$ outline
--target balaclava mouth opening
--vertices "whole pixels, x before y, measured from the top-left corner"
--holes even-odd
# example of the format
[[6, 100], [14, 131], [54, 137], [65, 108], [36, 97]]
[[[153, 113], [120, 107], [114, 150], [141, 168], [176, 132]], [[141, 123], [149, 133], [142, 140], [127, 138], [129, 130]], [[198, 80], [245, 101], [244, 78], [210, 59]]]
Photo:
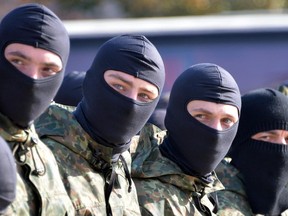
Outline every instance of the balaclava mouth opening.
[[253, 213], [257, 214], [272, 215], [279, 215], [288, 208], [288, 145], [272, 143], [253, 139], [251, 137], [257, 133], [272, 130], [288, 130], [288, 97], [276, 90], [267, 88], [269, 89], [259, 89], [249, 92], [242, 96], [242, 106], [239, 127], [235, 140], [233, 142], [229, 155], [232, 159], [231, 163], [239, 170], [243, 177], [249, 203], [250, 203]]
[[[129, 148], [129, 142], [132, 137], [140, 131], [154, 110], [159, 99], [165, 80], [165, 71], [163, 62], [159, 53], [155, 47], [145, 36], [139, 35], [123, 35], [112, 38], [101, 46], [90, 68], [87, 73], [83, 83], [83, 97], [74, 114], [80, 124], [89, 135], [100, 144], [113, 148], [116, 152], [121, 153]], [[126, 97], [119, 93], [107, 84], [104, 78], [104, 73], [108, 70], [114, 70], [123, 72], [153, 84], [158, 88], [159, 95], [154, 101], [147, 103], [139, 102]]]
[[241, 97], [238, 86], [232, 76], [225, 70], [217, 65], [209, 63], [203, 63], [192, 66], [182, 73], [176, 80], [172, 88], [166, 115], [165, 120], [165, 125], [169, 133], [160, 147], [162, 154], [176, 163], [187, 174], [200, 177], [205, 180], [209, 181], [208, 177], [215, 168], [224, 157], [228, 151], [237, 131], [238, 122], [234, 124], [231, 128], [221, 131], [208, 127], [191, 116], [187, 109], [188, 103], [193, 100], [199, 100], [235, 106], [240, 113], [241, 105]]
[[[50, 10], [43, 5], [34, 4], [26, 4], [15, 9], [8, 13], [2, 20], [0, 24], [0, 108], [0, 112], [12, 120], [17, 125], [24, 128], [28, 127], [33, 121], [43, 113], [55, 96], [62, 82], [70, 48], [70, 43], [68, 34], [61, 20]], [[63, 66], [62, 70], [56, 75], [41, 79], [34, 79], [24, 74], [15, 67], [5, 58], [4, 53], [6, 47], [13, 43], [18, 43], [32, 46], [36, 48], [40, 48], [51, 52], [57, 55], [61, 58]]]

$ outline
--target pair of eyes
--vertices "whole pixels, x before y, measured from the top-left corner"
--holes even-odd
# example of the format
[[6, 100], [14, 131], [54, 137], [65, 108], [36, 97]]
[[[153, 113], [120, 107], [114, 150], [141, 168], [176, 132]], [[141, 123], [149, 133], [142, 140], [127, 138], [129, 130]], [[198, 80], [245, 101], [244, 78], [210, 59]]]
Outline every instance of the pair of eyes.
[[[147, 93], [143, 91], [141, 91], [141, 88], [137, 93], [137, 101], [144, 102], [152, 102], [155, 98], [155, 96]], [[130, 86], [125, 86], [124, 84], [116, 83], [111, 84], [107, 83], [117, 91], [123, 95], [126, 95], [126, 92], [129, 91]]]
[[[285, 136], [278, 135], [273, 133], [265, 132], [261, 132], [251, 137], [253, 138], [253, 139], [262, 141], [275, 143], [279, 143], [279, 140], [285, 140], [286, 144], [288, 144], [288, 134]], [[282, 142], [281, 143], [282, 145]]]
[[[192, 113], [191, 115], [197, 120], [202, 123], [208, 126], [210, 126], [212, 121], [218, 120], [217, 117], [214, 116], [210, 114], [202, 113]], [[236, 121], [236, 120], [231, 117], [224, 116], [219, 118], [220, 123], [223, 129], [227, 129], [234, 125]]]
[[[28, 71], [31, 63], [27, 60], [20, 58], [21, 57], [8, 56], [7, 60], [14, 66], [19, 70], [24, 73], [27, 69]], [[61, 71], [61, 68], [59, 66], [55, 65], [48, 65], [44, 64], [39, 66], [38, 70], [41, 74], [42, 77], [48, 77], [56, 74]]]

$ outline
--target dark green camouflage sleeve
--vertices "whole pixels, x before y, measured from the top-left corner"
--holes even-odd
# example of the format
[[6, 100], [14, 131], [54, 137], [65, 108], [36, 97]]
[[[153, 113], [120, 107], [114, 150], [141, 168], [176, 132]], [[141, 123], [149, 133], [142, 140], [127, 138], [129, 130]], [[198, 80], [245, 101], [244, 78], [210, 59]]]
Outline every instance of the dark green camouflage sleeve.
[[251, 208], [247, 200], [245, 189], [241, 176], [237, 169], [230, 164], [228, 157], [220, 163], [216, 169], [217, 176], [222, 183], [226, 189], [215, 192], [218, 198], [219, 210], [217, 215], [222, 216], [250, 216], [254, 215], [251, 210]]

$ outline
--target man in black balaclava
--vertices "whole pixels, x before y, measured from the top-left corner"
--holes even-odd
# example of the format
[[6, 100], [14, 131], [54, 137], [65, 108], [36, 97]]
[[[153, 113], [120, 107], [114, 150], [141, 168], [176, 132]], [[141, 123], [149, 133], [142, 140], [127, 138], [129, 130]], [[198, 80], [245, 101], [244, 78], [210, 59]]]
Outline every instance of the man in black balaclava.
[[288, 117], [288, 99], [285, 95], [278, 91], [273, 89], [256, 89], [242, 96], [242, 108], [238, 131], [228, 155], [233, 160], [228, 164], [228, 159], [222, 162], [220, 166], [216, 169], [220, 179], [225, 179], [225, 190], [218, 192], [220, 207], [220, 215], [253, 215], [257, 214], [273, 216], [278, 216], [288, 209]]
[[61, 170], [63, 177], [67, 183], [66, 187], [75, 206], [78, 214], [105, 215], [140, 215], [135, 186], [131, 181], [130, 170], [131, 157], [128, 151], [132, 137], [140, 131], [154, 110], [158, 101], [164, 84], [165, 72], [162, 59], [156, 48], [144, 35], [122, 35], [111, 39], [101, 46], [90, 68], [87, 72], [83, 84], [83, 99], [78, 105], [76, 111], [72, 113], [56, 105], [50, 107], [45, 114], [39, 120], [37, 127], [42, 138], [54, 152]]
[[0, 215], [4, 213], [6, 209], [12, 202], [15, 198], [16, 194], [16, 172], [14, 160], [12, 153], [6, 142], [4, 141], [2, 137], [0, 137]]
[[35, 4], [26, 4], [15, 9], [8, 13], [2, 20], [0, 24], [0, 120], [0, 134], [8, 143], [13, 152], [17, 166], [17, 188], [16, 199], [7, 210], [7, 215], [74, 215], [73, 207], [68, 195], [62, 182], [55, 159], [52, 153], [39, 139], [34, 127], [33, 122], [47, 108], [54, 97], [63, 79], [64, 72], [69, 52], [69, 38], [67, 32], [59, 18], [51, 11], [43, 5]]
[[193, 65], [185, 71], [178, 77], [173, 85], [170, 96], [165, 119], [165, 125], [167, 129], [167, 133], [164, 131], [159, 132], [153, 127], [146, 127], [141, 131], [138, 145], [136, 151], [132, 151], [133, 155], [132, 160], [132, 174], [137, 190], [139, 202], [143, 215], [212, 215], [217, 210], [213, 208], [214, 201], [209, 201], [209, 193], [223, 188], [213, 171], [218, 164], [224, 157], [228, 151], [237, 131], [239, 114], [241, 106], [240, 93], [237, 84], [231, 75], [225, 70], [217, 65], [208, 63]]
[[62, 84], [54, 99], [55, 102], [58, 103], [70, 106], [77, 106], [77, 104], [81, 101], [83, 96], [82, 89], [83, 82], [86, 74], [86, 71], [74, 71], [67, 73], [65, 76]]

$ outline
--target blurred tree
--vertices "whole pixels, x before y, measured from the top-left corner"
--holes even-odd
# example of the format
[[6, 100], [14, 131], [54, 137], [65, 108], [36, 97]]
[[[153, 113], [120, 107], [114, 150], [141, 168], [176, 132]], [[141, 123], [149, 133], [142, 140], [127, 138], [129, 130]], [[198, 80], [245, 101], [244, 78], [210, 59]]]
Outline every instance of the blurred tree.
[[82, 10], [82, 12], [88, 11], [96, 7], [102, 0], [60, 0], [62, 1], [58, 1], [60, 7], [64, 8], [62, 9], [75, 10]]
[[176, 0], [178, 1], [172, 0], [165, 0], [161, 1], [155, 0], [119, 0], [127, 13], [131, 17], [135, 17], [135, 16], [139, 17], [160, 16], [173, 16], [194, 15], [198, 15], [212, 13], [217, 13], [223, 10], [222, 0]]
[[287, 0], [249, 0], [251, 1], [245, 0], [246, 1], [240, 0], [230, 0], [229, 3], [229, 7], [225, 9], [228, 10], [249, 10], [268, 9], [278, 9], [287, 8]]
[[[33, 2], [41, 3], [46, 5], [50, 8], [62, 19], [84, 19], [128, 17], [143, 17], [176, 16], [214, 14], [223, 12], [251, 10], [284, 10], [288, 8], [288, 0], [160, 0], [162, 1], [156, 0], [33, 0]], [[8, 11], [18, 5], [25, 3], [31, 2], [31, 0], [0, 0], [0, 16], [3, 16]]]

